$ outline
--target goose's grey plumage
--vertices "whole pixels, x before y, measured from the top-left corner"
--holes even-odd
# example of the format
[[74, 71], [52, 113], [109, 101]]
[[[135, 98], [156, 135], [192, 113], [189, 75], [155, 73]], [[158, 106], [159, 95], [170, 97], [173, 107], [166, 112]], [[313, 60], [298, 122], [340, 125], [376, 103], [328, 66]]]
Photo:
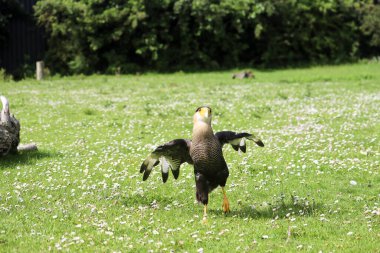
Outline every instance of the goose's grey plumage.
[[0, 96], [0, 99], [2, 103], [2, 109], [0, 113], [0, 155], [6, 155], [9, 153], [16, 153], [18, 145], [20, 141], [20, 125], [18, 120], [12, 115], [10, 113], [9, 103], [7, 98], [3, 96]]
[[149, 176], [154, 166], [161, 165], [162, 177], [164, 183], [167, 181], [170, 168], [176, 180], [178, 176], [181, 164], [186, 162], [194, 166], [194, 171], [196, 187], [196, 199], [204, 205], [204, 213], [203, 220], [207, 221], [207, 214], [208, 196], [211, 191], [220, 185], [223, 192], [223, 212], [229, 212], [229, 203], [224, 189], [229, 175], [229, 171], [222, 152], [223, 145], [229, 143], [236, 151], [240, 150], [246, 153], [246, 139], [252, 140], [259, 146], [263, 147], [264, 145], [260, 139], [249, 133], [238, 133], [230, 131], [222, 131], [214, 134], [211, 124], [212, 112], [211, 108], [207, 106], [198, 107], [193, 118], [194, 123], [193, 128], [192, 139], [176, 139], [158, 147], [145, 159], [140, 168], [140, 173], [144, 173], [143, 178], [144, 182]]

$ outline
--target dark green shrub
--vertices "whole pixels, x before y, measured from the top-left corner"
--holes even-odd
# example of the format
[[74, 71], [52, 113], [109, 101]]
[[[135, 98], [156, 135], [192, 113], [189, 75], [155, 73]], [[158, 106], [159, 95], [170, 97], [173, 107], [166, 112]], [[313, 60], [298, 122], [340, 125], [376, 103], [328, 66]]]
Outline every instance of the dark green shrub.
[[262, 62], [273, 65], [281, 66], [288, 64], [306, 63], [327, 62], [331, 61], [338, 62], [349, 59], [355, 55], [358, 46], [357, 42], [358, 38], [357, 28], [355, 24], [356, 12], [353, 4], [349, 1], [316, 1], [300, 0], [296, 1], [282, 0], [273, 1], [272, 14], [262, 17], [263, 31], [258, 43], [263, 53], [261, 57]]
[[[46, 30], [49, 36], [49, 47], [46, 59], [50, 70], [62, 73], [91, 73], [95, 72], [120, 73], [139, 71], [143, 69], [173, 70], [193, 68], [216, 68], [233, 67], [242, 64], [259, 64], [267, 66], [276, 66], [328, 62], [340, 62], [355, 58], [358, 54], [360, 33], [357, 8], [358, 2], [351, 0], [332, 1], [328, 0], [278, 0], [274, 1], [262, 0], [88, 0], [39, 0], [35, 8], [37, 20]], [[377, 31], [364, 25], [361, 30], [370, 33], [375, 40]], [[364, 6], [367, 2], [360, 1]]]
[[146, 17], [141, 1], [117, 1], [115, 0], [106, 2], [99, 0], [86, 0], [82, 1], [68, 0], [45, 0], [38, 2], [35, 9], [39, 24], [43, 25], [49, 36], [49, 48], [47, 56], [47, 62], [54, 70], [66, 73], [89, 73], [97, 71], [104, 71], [122, 66], [122, 64], [138, 61], [137, 56], [133, 51], [138, 46], [140, 38], [134, 34], [140, 33], [137, 30], [140, 22]]

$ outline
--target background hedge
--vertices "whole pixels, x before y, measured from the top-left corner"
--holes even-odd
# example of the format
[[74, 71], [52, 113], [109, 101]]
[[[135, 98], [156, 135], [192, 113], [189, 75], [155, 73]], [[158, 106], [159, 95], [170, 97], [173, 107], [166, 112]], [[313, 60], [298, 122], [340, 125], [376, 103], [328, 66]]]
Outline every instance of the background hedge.
[[331, 0], [176, 0], [41, 0], [35, 5], [35, 14], [39, 24], [47, 30], [49, 47], [46, 56], [47, 64], [51, 71], [65, 74], [103, 72], [109, 73], [122, 72], [132, 72], [147, 68], [161, 70], [228, 68], [244, 65], [265, 66], [281, 66], [331, 62], [336, 63], [380, 54], [380, 8], [375, 1]]

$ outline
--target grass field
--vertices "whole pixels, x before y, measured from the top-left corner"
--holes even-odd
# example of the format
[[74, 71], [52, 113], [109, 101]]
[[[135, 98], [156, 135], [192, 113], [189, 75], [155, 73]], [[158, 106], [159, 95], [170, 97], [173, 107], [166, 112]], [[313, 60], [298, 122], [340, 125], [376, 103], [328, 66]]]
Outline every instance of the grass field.
[[[0, 252], [82, 251], [87, 252], [290, 252], [298, 251], [317, 252], [380, 252], [380, 63], [363, 64], [318, 67], [291, 70], [255, 71], [256, 78], [249, 80], [231, 80], [231, 72], [156, 74], [54, 78], [40, 82], [32, 80], [0, 82], [0, 92], [10, 100], [12, 113], [20, 120], [22, 143], [36, 142], [40, 151], [0, 158]], [[226, 186], [232, 212], [224, 216], [221, 210], [222, 194], [218, 188], [210, 196], [208, 225], [201, 224], [203, 207], [195, 203], [193, 167], [184, 165], [177, 181], [171, 174], [167, 183], [163, 184], [159, 168], [155, 169], [149, 179], [144, 182], [138, 168], [146, 156], [158, 145], [175, 138], [191, 138], [192, 116], [197, 106], [209, 104], [213, 109], [213, 127], [215, 131], [228, 130], [253, 132], [262, 139], [266, 146], [262, 149], [249, 142], [247, 154], [241, 154], [226, 146], [223, 151], [231, 172]]]

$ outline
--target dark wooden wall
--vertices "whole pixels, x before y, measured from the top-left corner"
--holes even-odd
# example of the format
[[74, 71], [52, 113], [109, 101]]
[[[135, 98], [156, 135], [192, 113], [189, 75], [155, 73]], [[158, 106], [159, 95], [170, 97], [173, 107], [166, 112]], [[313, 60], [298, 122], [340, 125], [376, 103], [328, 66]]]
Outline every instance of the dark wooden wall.
[[37, 27], [34, 17], [33, 5], [39, 0], [17, 0], [20, 4], [25, 14], [21, 15], [17, 14], [12, 17], [7, 28], [9, 36], [6, 42], [0, 44], [0, 68], [4, 68], [9, 73], [16, 77], [23, 77], [25, 69], [33, 69], [37, 60], [41, 60], [43, 58], [46, 45], [43, 32], [41, 28]]

